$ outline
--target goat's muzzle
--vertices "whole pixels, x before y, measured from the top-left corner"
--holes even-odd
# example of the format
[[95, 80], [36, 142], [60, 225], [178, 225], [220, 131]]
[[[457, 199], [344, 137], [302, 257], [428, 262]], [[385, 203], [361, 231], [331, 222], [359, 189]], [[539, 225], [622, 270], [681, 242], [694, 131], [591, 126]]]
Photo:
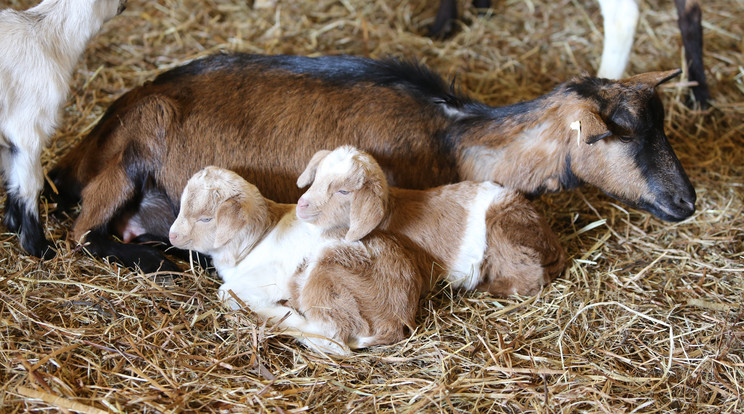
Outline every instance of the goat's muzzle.
[[180, 247], [179, 243], [183, 243], [183, 237], [177, 232], [171, 230], [169, 233], [169, 240], [171, 244], [177, 247]]
[[685, 191], [670, 193], [646, 209], [663, 220], [675, 222], [681, 221], [693, 215], [696, 210], [695, 206], [696, 198], [696, 194], [694, 188], [690, 185]]
[[315, 216], [313, 214], [309, 214], [307, 210], [310, 206], [310, 203], [302, 196], [297, 202], [296, 211], [296, 215], [298, 219], [305, 221]]

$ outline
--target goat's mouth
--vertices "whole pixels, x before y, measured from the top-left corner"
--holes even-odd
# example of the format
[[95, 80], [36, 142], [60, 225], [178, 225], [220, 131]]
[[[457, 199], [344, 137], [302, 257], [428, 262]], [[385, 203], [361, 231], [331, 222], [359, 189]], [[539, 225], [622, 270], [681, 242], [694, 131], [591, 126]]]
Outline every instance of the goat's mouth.
[[179, 249], [186, 250], [191, 250], [191, 246], [192, 242], [191, 241], [187, 241], [185, 242], [171, 243], [174, 247]]
[[192, 245], [193, 241], [192, 239], [184, 239], [182, 235], [176, 235], [175, 238], [173, 234], [169, 234], [169, 242], [176, 248], [186, 250]]
[[297, 218], [303, 221], [307, 222], [311, 222], [318, 217], [319, 213], [320, 212], [310, 212], [306, 210], [302, 209], [298, 209], [297, 208], [296, 213]]
[[686, 219], [693, 215], [696, 210], [694, 203], [683, 200], [666, 203], [664, 202], [651, 204], [641, 207], [663, 220], [673, 222], [678, 222]]
[[632, 207], [646, 211], [652, 214], [656, 217], [662, 220], [672, 222], [680, 222], [692, 216], [696, 210], [694, 197], [692, 201], [684, 197], [666, 197], [661, 200], [651, 201], [642, 199], [633, 201], [607, 193], [612, 197]]

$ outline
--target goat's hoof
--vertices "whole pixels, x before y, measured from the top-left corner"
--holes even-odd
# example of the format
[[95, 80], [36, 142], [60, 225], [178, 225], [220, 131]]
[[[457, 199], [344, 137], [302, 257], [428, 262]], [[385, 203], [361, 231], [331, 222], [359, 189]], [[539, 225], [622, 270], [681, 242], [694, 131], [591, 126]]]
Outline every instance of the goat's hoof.
[[21, 245], [25, 251], [29, 254], [33, 256], [45, 260], [53, 259], [56, 255], [56, 251], [53, 244], [44, 238], [42, 238], [37, 241], [31, 242], [21, 243]]
[[52, 243], [48, 243], [48, 244], [43, 250], [40, 256], [36, 256], [44, 260], [49, 260], [54, 258], [57, 254], [56, 249], [55, 251], [54, 246]]
[[436, 40], [444, 40], [453, 36], [454, 32], [455, 32], [453, 19], [442, 23], [435, 23], [428, 28], [427, 35], [429, 37]]

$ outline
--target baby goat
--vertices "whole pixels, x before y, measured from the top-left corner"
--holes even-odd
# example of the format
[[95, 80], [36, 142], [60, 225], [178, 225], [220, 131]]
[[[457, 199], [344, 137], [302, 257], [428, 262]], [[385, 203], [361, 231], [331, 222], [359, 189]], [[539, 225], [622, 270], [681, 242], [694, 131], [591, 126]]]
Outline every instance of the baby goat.
[[[457, 288], [483, 290], [499, 296], [515, 294], [533, 294], [561, 273], [564, 267], [564, 254], [556, 236], [543, 218], [525, 197], [516, 192], [488, 182], [463, 182], [426, 190], [410, 190], [388, 187], [383, 171], [370, 155], [347, 145], [331, 151], [320, 151], [313, 156], [307, 168], [298, 180], [298, 187], [312, 185], [299, 200], [297, 206], [297, 217], [320, 221], [319, 214], [329, 209], [345, 219], [334, 218], [342, 229], [350, 228], [347, 237], [368, 219], [373, 223], [381, 222], [380, 227], [405, 236], [433, 256], [452, 285]], [[358, 204], [377, 202], [384, 217], [359, 214]]]
[[127, 0], [46, 0], [24, 12], [7, 9], [0, 11], [0, 156], [6, 195], [4, 223], [9, 230], [19, 234], [21, 246], [33, 256], [49, 258], [53, 256], [52, 244], [46, 239], [39, 219], [38, 198], [43, 186], [43, 172], [41, 162], [41, 152], [55, 129], [60, 107], [66, 99], [73, 70], [88, 42], [99, 30], [104, 22], [121, 12]]
[[646, 73], [619, 81], [586, 77], [569, 80], [540, 98], [503, 107], [492, 107], [456, 92], [436, 73], [419, 64], [344, 56], [307, 57], [234, 54], [215, 54], [169, 71], [117, 99], [89, 135], [64, 157], [50, 174], [61, 194], [60, 205], [82, 202], [72, 237], [88, 242], [87, 250], [98, 256], [114, 256], [128, 266], [139, 264], [144, 272], [178, 268], [149, 246], [116, 243], [109, 234], [116, 227], [133, 237], [144, 233], [164, 239], [178, 209], [178, 200], [188, 178], [207, 164], [235, 170], [273, 201], [295, 202], [300, 194], [294, 181], [317, 150], [351, 144], [373, 155], [387, 175], [389, 183], [398, 187], [422, 189], [464, 180], [489, 181], [533, 195], [572, 188], [587, 183], [624, 202], [649, 211], [664, 220], [681, 221], [694, 213], [696, 194], [665, 135], [663, 103], [654, 89], [680, 71]]
[[[346, 352], [346, 347], [359, 348], [396, 342], [404, 338], [408, 330], [413, 328], [420, 295], [428, 287], [423, 276], [428, 259], [424, 254], [405, 246], [405, 241], [381, 232], [372, 231], [380, 222], [370, 218], [341, 236], [334, 231], [339, 212], [332, 207], [319, 210], [314, 224], [295, 215], [295, 205], [275, 203], [262, 197], [258, 189], [233, 172], [215, 167], [208, 167], [192, 176], [183, 192], [180, 213], [171, 228], [169, 238], [174, 246], [211, 255], [216, 269], [224, 282], [220, 289], [221, 296], [233, 307], [240, 306], [231, 296], [230, 291], [257, 314], [283, 327], [299, 330], [304, 343], [327, 352], [339, 354]], [[353, 215], [382, 218], [382, 207], [375, 198], [366, 203], [361, 201], [351, 208]]]

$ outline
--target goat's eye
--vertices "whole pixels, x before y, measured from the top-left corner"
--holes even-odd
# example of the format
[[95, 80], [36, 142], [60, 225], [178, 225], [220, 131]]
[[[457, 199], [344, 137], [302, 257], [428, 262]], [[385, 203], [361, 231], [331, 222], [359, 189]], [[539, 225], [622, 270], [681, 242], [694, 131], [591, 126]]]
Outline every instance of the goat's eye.
[[629, 142], [633, 141], [633, 137], [631, 136], [625, 135], [621, 135], [617, 138], [619, 138], [621, 142], [625, 143], [629, 143]]
[[337, 192], [342, 195], [348, 195], [350, 192], [346, 190], [338, 190]]
[[212, 219], [212, 217], [202, 217], [198, 219], [197, 222], [206, 223], [210, 222]]

